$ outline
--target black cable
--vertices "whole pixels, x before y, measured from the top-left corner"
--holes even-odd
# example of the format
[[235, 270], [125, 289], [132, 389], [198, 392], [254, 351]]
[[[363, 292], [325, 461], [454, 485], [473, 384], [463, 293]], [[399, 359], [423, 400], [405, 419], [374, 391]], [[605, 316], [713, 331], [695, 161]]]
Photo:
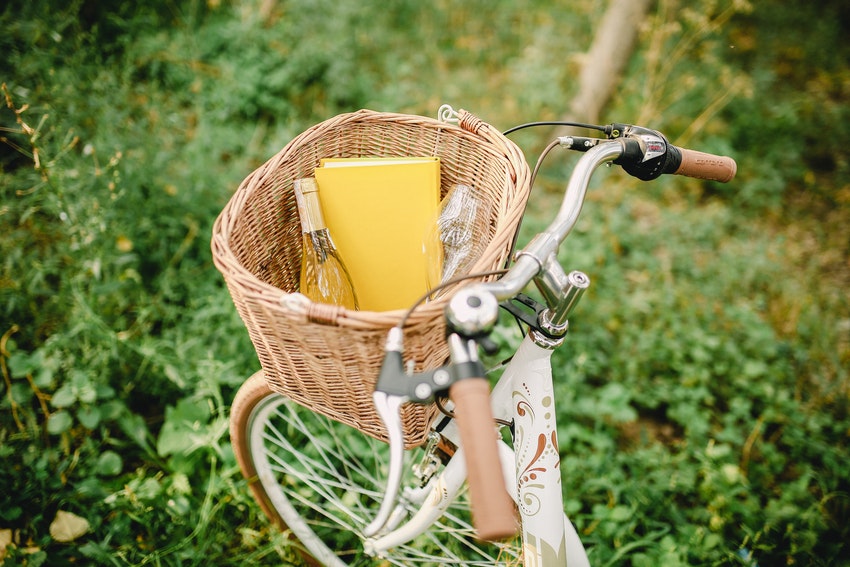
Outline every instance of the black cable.
[[441, 413], [447, 417], [454, 419], [455, 416], [454, 412], [450, 411], [446, 409], [440, 396], [435, 396], [434, 401], [436, 406]]
[[533, 187], [540, 168], [546, 156], [550, 153], [553, 148], [560, 144], [560, 140], [556, 139], [547, 145], [547, 146], [539, 156], [535, 166], [532, 173], [530, 180], [530, 185]]
[[440, 290], [455, 284], [469, 279], [482, 278], [494, 275], [502, 275], [508, 271], [507, 269], [500, 269], [491, 271], [468, 274], [456, 277], [441, 283], [433, 289], [427, 292], [414, 302], [396, 326], [400, 329], [404, 327], [408, 318], [412, 315], [413, 311], [422, 304], [426, 302], [431, 296]]
[[586, 129], [597, 130], [602, 132], [606, 132], [605, 127], [598, 125], [564, 121], [542, 121], [540, 122], [534, 122], [518, 125], [502, 132], [503, 135], [508, 135], [519, 130], [532, 127], [547, 126], [566, 126]]
[[[531, 176], [529, 184], [531, 188], [533, 188], [540, 168], [545, 158], [555, 146], [559, 145], [559, 140], [556, 139], [551, 141], [539, 156]], [[507, 267], [513, 258], [520, 231], [521, 221], [514, 233], [508, 255], [506, 260], [505, 267]], [[526, 201], [521, 218], [521, 220], [524, 219], [530, 199], [530, 196]]]

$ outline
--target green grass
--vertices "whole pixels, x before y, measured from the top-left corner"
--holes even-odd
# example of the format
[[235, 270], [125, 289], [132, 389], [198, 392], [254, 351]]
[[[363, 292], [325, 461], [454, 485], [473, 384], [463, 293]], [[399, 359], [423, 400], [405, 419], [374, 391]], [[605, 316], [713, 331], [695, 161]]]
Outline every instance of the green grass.
[[[530, 9], [516, 2], [417, 3], [280, 2], [263, 18], [260, 2], [120, 3], [108, 12], [82, 0], [70, 5], [16, 1], [0, 9], [0, 79], [5, 85], [0, 113], [0, 409], [0, 528], [14, 536], [3, 565], [276, 565], [294, 561], [293, 549], [261, 516], [237, 470], [227, 435], [228, 406], [237, 387], [259, 364], [210, 256], [209, 239], [213, 221], [241, 180], [308, 125], [360, 107], [432, 115], [443, 101], [471, 110], [498, 127], [562, 116], [568, 105], [580, 52], [587, 46], [604, 5], [566, 6], [549, 1]], [[673, 14], [667, 1], [659, 2], [605, 120], [644, 122], [668, 132], [674, 142], [737, 157], [740, 176], [727, 186], [676, 178], [642, 185], [616, 170], [602, 171], [563, 254], [566, 268], [587, 271], [594, 283], [571, 323], [570, 341], [557, 356], [566, 505], [597, 565], [842, 564], [849, 538], [850, 322], [847, 223], [850, 217], [846, 46], [840, 40], [841, 2], [819, 4], [760, 2], [755, 7], [703, 0], [696, 10]], [[552, 155], [543, 168], [521, 241], [548, 221], [574, 158]], [[59, 509], [85, 518], [91, 529], [72, 543], [55, 542], [49, 528]], [[514, 136], [533, 162], [551, 132], [529, 131]], [[812, 34], [794, 23], [803, 17], [819, 30]]]

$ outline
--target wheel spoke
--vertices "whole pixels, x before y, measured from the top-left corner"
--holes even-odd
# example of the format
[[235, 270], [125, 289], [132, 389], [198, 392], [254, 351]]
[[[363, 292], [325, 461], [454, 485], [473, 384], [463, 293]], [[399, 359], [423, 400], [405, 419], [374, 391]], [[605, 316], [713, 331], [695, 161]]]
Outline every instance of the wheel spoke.
[[[311, 450], [311, 455], [317, 454], [322, 460], [311, 459], [304, 464], [325, 474], [343, 477], [343, 473], [336, 470], [340, 467], [345, 467], [345, 476], [354, 473], [373, 484], [379, 484], [372, 474], [362, 463], [363, 457], [353, 454], [347, 444], [341, 441], [338, 436], [338, 432], [332, 429], [325, 429], [325, 436], [313, 434], [311, 429], [321, 422], [317, 417], [309, 426], [289, 407], [286, 414], [279, 411], [275, 413], [281, 420], [290, 422], [295, 421], [299, 434], [306, 438], [297, 440], [302, 447], [297, 447], [272, 424], [268, 424], [267, 440], [279, 446], [291, 455], [307, 458], [301, 451]], [[380, 463], [381, 461], [376, 451], [372, 449], [373, 456], [372, 463]], [[328, 443], [327, 436], [334, 440], [333, 444]], [[268, 432], [273, 432], [274, 436], [268, 436]]]
[[[299, 459], [298, 463], [305, 466], [296, 468], [294, 463], [276, 454], [271, 453], [266, 456], [275, 463], [271, 465], [272, 470], [279, 472], [283, 480], [282, 486], [290, 498], [296, 498], [303, 504], [313, 509], [318, 513], [323, 513], [324, 508], [330, 505], [355, 520], [355, 524], [365, 525], [362, 515], [356, 513], [337, 494], [341, 491], [343, 495], [356, 493], [374, 500], [380, 495], [376, 490], [369, 490], [359, 485], [353, 484], [347, 479], [333, 471], [327, 471], [333, 476], [325, 477], [317, 477], [316, 472], [320, 469], [309, 466], [315, 461], [306, 457], [298, 452]], [[305, 495], [291, 487], [297, 486], [299, 482], [310, 495]], [[354, 498], [352, 504], [359, 503], [361, 499]], [[346, 529], [355, 531], [351, 525], [345, 525]], [[321, 502], [321, 506], [313, 502]]]

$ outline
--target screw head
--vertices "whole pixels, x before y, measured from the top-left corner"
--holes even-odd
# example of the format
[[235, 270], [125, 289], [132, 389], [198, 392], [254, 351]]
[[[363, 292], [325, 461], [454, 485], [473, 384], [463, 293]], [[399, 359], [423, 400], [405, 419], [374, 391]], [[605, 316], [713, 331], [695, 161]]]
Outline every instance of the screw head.
[[433, 379], [434, 383], [440, 386], [446, 385], [450, 380], [450, 376], [448, 372], [444, 369], [440, 369], [434, 372]]
[[426, 399], [430, 396], [432, 391], [431, 387], [427, 384], [422, 383], [422, 384], [417, 385], [414, 391], [415, 396], [419, 399], [422, 400]]

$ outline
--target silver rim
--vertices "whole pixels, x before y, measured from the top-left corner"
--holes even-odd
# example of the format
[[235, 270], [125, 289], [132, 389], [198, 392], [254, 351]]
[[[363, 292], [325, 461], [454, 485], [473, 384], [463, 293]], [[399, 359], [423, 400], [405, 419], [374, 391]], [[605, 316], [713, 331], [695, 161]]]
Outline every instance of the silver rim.
[[[385, 471], [380, 468], [387, 460], [388, 447], [354, 429], [313, 413], [274, 393], [260, 401], [254, 408], [248, 421], [248, 432], [251, 457], [259, 479], [272, 504], [287, 526], [311, 555], [325, 565], [336, 567], [351, 565], [371, 565], [377, 561], [362, 552], [362, 530], [372, 518], [382, 497]], [[409, 544], [391, 550], [380, 559], [384, 565], [515, 565], [521, 562], [519, 544], [499, 546], [482, 545], [474, 539], [465, 499], [462, 494], [434, 527]]]

